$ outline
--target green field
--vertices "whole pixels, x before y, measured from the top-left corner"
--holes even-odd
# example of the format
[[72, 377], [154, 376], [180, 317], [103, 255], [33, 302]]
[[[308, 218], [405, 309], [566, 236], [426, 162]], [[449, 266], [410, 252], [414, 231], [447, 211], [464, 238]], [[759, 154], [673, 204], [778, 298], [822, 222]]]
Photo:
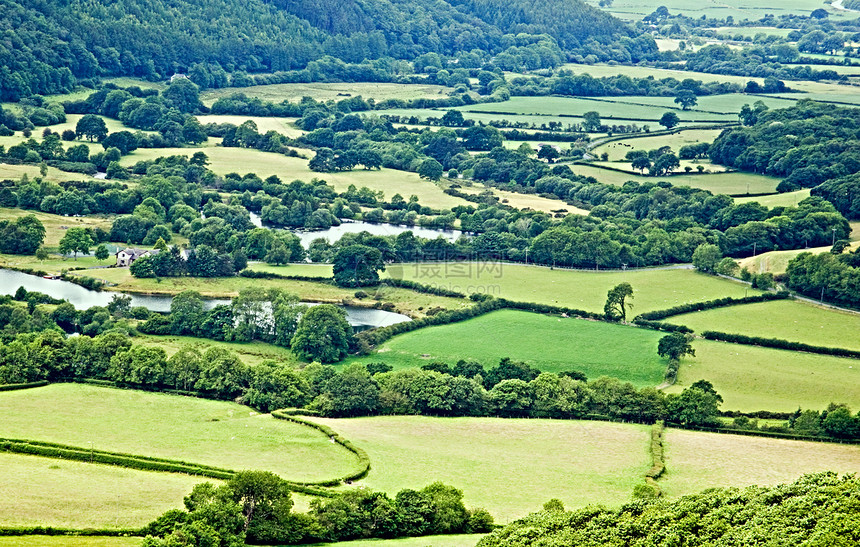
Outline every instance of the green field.
[[734, 198], [736, 203], [756, 202], [767, 207], [775, 207], [779, 206], [783, 207], [794, 206], [798, 205], [800, 201], [810, 197], [810, 189], [806, 189], [796, 191], [770, 195], [749, 197], [746, 196]]
[[223, 348], [236, 354], [242, 362], [253, 367], [266, 360], [272, 360], [284, 363], [299, 364], [297, 360], [288, 348], [262, 342], [224, 342], [200, 338], [181, 336], [138, 335], [132, 338], [133, 345], [137, 345], [162, 348], [170, 356], [184, 348], [194, 348], [202, 353], [211, 347]]
[[[419, 178], [416, 173], [386, 169], [369, 171], [364, 169], [354, 171], [333, 173], [322, 173], [314, 172], [309, 169], [307, 160], [250, 149], [217, 147], [210, 146], [202, 148], [140, 149], [122, 158], [121, 164], [128, 166], [142, 160], [150, 160], [161, 156], [180, 155], [190, 156], [201, 151], [206, 153], [210, 161], [208, 168], [221, 175], [233, 172], [244, 174], [251, 170], [263, 179], [274, 174], [286, 182], [298, 179], [308, 182], [315, 178], [327, 181], [339, 192], [346, 191], [348, 186], [352, 184], [359, 188], [363, 186], [384, 192], [385, 199], [390, 199], [396, 192], [407, 198], [412, 195], [417, 195], [421, 204], [436, 208], [449, 208], [454, 206], [468, 204], [464, 200], [445, 194], [442, 186]], [[310, 155], [312, 151], [301, 151]]]
[[319, 101], [338, 100], [358, 96], [368, 99], [373, 98], [378, 102], [387, 99], [442, 98], [454, 89], [438, 85], [420, 84], [370, 83], [359, 82], [357, 83], [315, 83], [275, 84], [236, 88], [226, 88], [204, 91], [201, 95], [201, 100], [209, 107], [216, 99], [238, 93], [242, 93], [250, 97], [257, 97], [264, 101], [279, 102], [286, 100], [296, 102], [307, 95]]
[[0, 466], [4, 472], [0, 486], [0, 526], [16, 527], [45, 526], [68, 528], [128, 529], [141, 527], [167, 510], [182, 507], [182, 500], [201, 479], [197, 477], [181, 474], [148, 472], [109, 466], [15, 454], [1, 453]]
[[[791, 259], [804, 252], [809, 252], [815, 254], [829, 252], [832, 247], [828, 245], [820, 247], [794, 250], [776, 251], [772, 251], [743, 259], [739, 261], [740, 266], [756, 273], [769, 272], [776, 274], [781, 274], [785, 272]], [[852, 232], [849, 238], [850, 240], [849, 249], [856, 250], [860, 245], [860, 222], [851, 222]]]
[[[69, 217], [36, 211], [13, 208], [0, 208], [0, 218], [11, 219], [31, 215], [35, 215], [46, 228], [46, 237], [43, 243], [46, 247], [52, 248], [57, 246], [65, 231], [69, 227], [98, 227], [109, 231], [112, 223], [111, 217], [100, 215], [92, 215], [84, 217]], [[25, 260], [35, 260], [31, 257], [19, 256], [18, 259]]]
[[384, 275], [397, 279], [406, 279], [470, 294], [477, 292], [522, 302], [530, 302], [570, 307], [598, 313], [602, 312], [608, 290], [621, 282], [629, 282], [634, 288], [633, 308], [630, 317], [640, 313], [669, 308], [685, 303], [711, 300], [728, 296], [741, 297], [750, 292], [748, 285], [698, 273], [691, 269], [649, 269], [618, 271], [579, 271], [520, 264], [471, 262], [411, 263], [389, 265]]
[[706, 30], [712, 30], [721, 35], [728, 35], [733, 37], [739, 35], [746, 37], [754, 37], [759, 34], [772, 35], [779, 36], [784, 38], [788, 36], [793, 29], [789, 28], [783, 28], [760, 26], [755, 27], [719, 27]]
[[[757, 20], [768, 14], [773, 14], [777, 16], [793, 14], [808, 15], [815, 9], [828, 7], [819, 0], [784, 0], [767, 4], [754, 0], [704, 0], [700, 2], [692, 2], [688, 0], [665, 0], [659, 5], [665, 5], [673, 15], [680, 13], [696, 19], [704, 15], [716, 18], [723, 18], [730, 16], [739, 21], [746, 19]], [[646, 0], [616, 0], [605, 10], [624, 19], [639, 20], [655, 10], [655, 4]], [[597, 6], [598, 0], [587, 0], [588, 3]], [[839, 13], [832, 9], [827, 9], [831, 14]]]
[[743, 195], [748, 193], [755, 194], [775, 192], [780, 179], [751, 173], [741, 172], [718, 173], [702, 175], [696, 174], [676, 174], [669, 176], [651, 177], [604, 169], [594, 165], [584, 164], [572, 164], [571, 169], [578, 175], [595, 177], [601, 183], [619, 186], [630, 180], [642, 184], [666, 181], [675, 186], [687, 186], [708, 190], [715, 194]]
[[501, 203], [525, 210], [530, 209], [551, 213], [562, 210], [571, 214], [588, 215], [588, 211], [571, 205], [561, 200], [542, 197], [534, 194], [525, 194], [517, 192], [513, 192], [491, 187], [487, 187], [480, 183], [474, 183], [470, 186], [464, 186], [459, 190], [465, 193], [476, 194], [480, 194], [488, 190], [493, 194], [501, 199]]
[[860, 473], [860, 446], [808, 442], [688, 431], [669, 428], [665, 431], [664, 442], [667, 470], [659, 482], [666, 495], [673, 498], [698, 492], [706, 488], [756, 485], [765, 486], [794, 481], [804, 474], [825, 471], [834, 471], [838, 473]]
[[676, 154], [682, 146], [703, 142], [712, 143], [722, 130], [700, 130], [692, 129], [682, 131], [669, 135], [630, 138], [611, 142], [596, 147], [591, 151], [592, 155], [599, 156], [605, 152], [609, 154], [609, 161], [618, 161], [623, 160], [628, 152], [635, 150], [642, 150], [647, 151], [665, 146], [671, 147]]
[[115, 537], [93, 536], [0, 536], [0, 547], [137, 547], [141, 544], [142, 538], [138, 537]]
[[270, 470], [289, 480], [316, 481], [344, 475], [356, 468], [357, 463], [353, 455], [337, 445], [330, 443], [328, 437], [315, 430], [260, 414], [247, 407], [233, 403], [154, 393], [71, 384], [54, 384], [41, 388], [0, 393], [0, 412], [4, 417], [0, 426], [0, 437], [28, 439], [61, 443], [81, 447], [174, 459], [238, 470], [247, 469]]
[[[700, 96], [696, 106], [687, 111], [681, 111], [680, 106], [674, 102], [674, 97], [630, 96], [615, 97], [602, 100], [616, 103], [619, 108], [624, 109], [632, 107], [637, 108], [649, 107], [659, 109], [660, 115], [668, 109], [679, 110], [677, 113], [682, 120], [689, 119], [711, 119], [707, 114], [713, 115], [715, 120], [734, 122], [738, 121], [737, 116], [744, 104], [752, 104], [758, 101], [762, 101], [770, 108], [784, 108], [793, 106], [795, 99], [768, 97], [757, 95], [738, 93], [729, 94]], [[721, 117], [712, 113], [723, 113]]]
[[687, 325], [698, 333], [707, 330], [742, 334], [761, 337], [783, 339], [815, 345], [860, 350], [860, 313], [844, 312], [794, 300], [781, 300], [769, 302], [733, 306], [674, 316], [667, 319], [670, 323]]
[[462, 322], [446, 325], [429, 327], [397, 336], [381, 345], [375, 354], [352, 360], [365, 363], [382, 361], [397, 369], [419, 366], [435, 361], [442, 361], [452, 365], [461, 359], [480, 362], [489, 370], [505, 357], [524, 362], [548, 373], [577, 369], [593, 379], [604, 375], [631, 382], [638, 386], [655, 386], [662, 381], [667, 363], [657, 356], [656, 349], [660, 334], [654, 331], [621, 325], [571, 318], [567, 319], [513, 310], [501, 310]]
[[855, 410], [860, 410], [860, 361], [851, 359], [695, 339], [693, 344], [697, 356], [684, 358], [679, 369], [677, 383], [666, 391], [678, 393], [698, 380], [704, 379], [711, 382], [724, 399], [722, 409], [749, 412], [765, 410], [791, 413], [799, 407], [824, 410], [830, 402], [846, 403]]
[[343, 419], [313, 419], [329, 426], [367, 451], [372, 463], [370, 474], [360, 483], [392, 494], [403, 488], [419, 488], [438, 480], [464, 490], [466, 506], [486, 508], [498, 522], [507, 522], [537, 510], [551, 498], [561, 499], [567, 507], [580, 507], [590, 504], [618, 505], [629, 500], [632, 490], [650, 465], [647, 449], [648, 427], [604, 422], [529, 419], [525, 420], [489, 418], [437, 418], [413, 416]]
[[275, 131], [284, 135], [295, 138], [305, 133], [294, 125], [297, 118], [259, 117], [235, 115], [201, 115], [196, 118], [203, 124], [213, 123], [218, 124], [230, 123], [238, 126], [249, 120], [253, 121], [257, 126], [259, 132], [264, 134], [270, 131]]
[[315, 544], [315, 547], [329, 546], [333, 545], [337, 547], [474, 547], [483, 536], [479, 534], [473, 535], [462, 535], [430, 536], [382, 540], [361, 540], [341, 542], [334, 544], [327, 543]]

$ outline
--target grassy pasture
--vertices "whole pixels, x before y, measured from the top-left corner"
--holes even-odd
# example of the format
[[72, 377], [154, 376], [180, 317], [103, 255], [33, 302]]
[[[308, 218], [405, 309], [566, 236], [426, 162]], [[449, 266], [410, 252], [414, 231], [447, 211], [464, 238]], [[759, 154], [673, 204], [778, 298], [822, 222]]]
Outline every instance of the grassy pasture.
[[690, 269], [651, 269], [620, 271], [578, 271], [507, 263], [454, 262], [450, 263], [408, 264], [391, 264], [383, 275], [398, 279], [407, 279], [466, 293], [483, 292], [511, 300], [565, 306], [595, 312], [602, 312], [608, 290], [622, 282], [630, 282], [634, 290], [632, 314], [668, 308], [684, 303], [711, 300], [727, 296], [740, 297], [744, 295], [748, 285], [698, 273]]
[[[236, 172], [242, 174], [252, 171], [263, 178], [274, 174], [287, 182], [297, 179], [309, 181], [315, 178], [327, 181], [339, 192], [345, 191], [350, 184], [383, 192], [386, 199], [390, 199], [396, 192], [407, 198], [412, 195], [417, 195], [421, 204], [436, 208], [448, 208], [468, 203], [461, 199], [445, 194], [442, 187], [433, 183], [419, 178], [416, 173], [385, 169], [371, 171], [363, 170], [335, 173], [321, 173], [310, 171], [307, 160], [250, 149], [215, 147], [206, 148], [140, 149], [122, 158], [121, 164], [128, 167], [139, 161], [153, 159], [163, 156], [178, 155], [190, 156], [197, 152], [204, 151], [210, 160], [209, 169], [221, 175]], [[311, 151], [303, 150], [308, 155], [313, 155]]]
[[[831, 246], [823, 246], [821, 247], [796, 250], [776, 251], [772, 251], [760, 254], [754, 257], [749, 257], [739, 261], [742, 268], [746, 268], [753, 272], [770, 272], [776, 274], [780, 274], [785, 272], [791, 259], [804, 252], [809, 252], [818, 254], [830, 251]], [[849, 248], [853, 250], [860, 246], [860, 222], [850, 223], [852, 231], [849, 237], [851, 243]], [[805, 191], [808, 196], [808, 189]]]
[[[75, 180], [93, 180], [93, 178], [86, 174], [65, 172], [53, 167], [49, 167], [46, 176], [42, 177], [39, 165], [13, 165], [0, 163], [0, 180], [19, 180], [25, 175], [32, 181], [37, 177], [41, 177], [46, 181], [56, 183]], [[5, 139], [12, 139], [15, 137], [0, 137], [0, 140]], [[17, 141], [10, 144], [17, 144]], [[4, 145], [1, 141], [0, 145]]]
[[370, 474], [361, 482], [369, 487], [392, 493], [404, 488], [420, 488], [437, 480], [462, 488], [467, 506], [484, 507], [500, 522], [505, 523], [539, 509], [550, 498], [560, 498], [568, 508], [593, 504], [617, 505], [629, 500], [632, 489], [650, 465], [647, 449], [648, 427], [603, 422], [477, 418], [439, 418], [412, 416], [344, 419], [313, 419], [329, 426], [367, 451], [372, 463]]
[[288, 348], [260, 342], [239, 343], [233, 342], [226, 342], [183, 336], [172, 336], [140, 335], [131, 339], [134, 345], [162, 348], [169, 356], [184, 348], [194, 348], [202, 353], [210, 347], [216, 347], [228, 350], [236, 354], [245, 364], [253, 366], [267, 360], [274, 360], [280, 362], [297, 363], [296, 359]]
[[[688, 116], [700, 119], [700, 112], [719, 112], [727, 115], [720, 118], [733, 122], [738, 122], [737, 116], [744, 104], [752, 104], [758, 101], [763, 101], [770, 109], [791, 107], [795, 101], [788, 98], [765, 97], [760, 95], [737, 93], [703, 96], [698, 97], [698, 104], [686, 112]], [[612, 100], [621, 103], [648, 104], [663, 109], [670, 108], [675, 109], [680, 107], [674, 101], [674, 97], [639, 97], [633, 96], [612, 98]], [[679, 118], [684, 119], [684, 112], [679, 112]]]
[[660, 485], [666, 495], [672, 498], [701, 491], [706, 488], [731, 486], [742, 487], [752, 485], [767, 486], [794, 481], [804, 474], [823, 471], [834, 471], [839, 473], [860, 472], [860, 446], [819, 443], [688, 431], [670, 428], [666, 430], [664, 438], [667, 471], [660, 481]]
[[342, 100], [350, 97], [361, 96], [366, 99], [372, 98], [378, 101], [389, 99], [442, 98], [454, 89], [443, 86], [424, 84], [360, 83], [314, 83], [274, 84], [237, 88], [226, 88], [204, 91], [201, 95], [201, 99], [208, 107], [219, 98], [238, 93], [242, 93], [250, 97], [256, 97], [265, 101], [280, 102], [286, 100], [296, 102], [307, 95], [319, 101], [334, 100]]
[[[777, 16], [791, 14], [808, 15], [815, 9], [828, 6], [824, 5], [818, 0], [785, 0], [778, 3], [763, 4], [755, 0], [705, 0], [701, 2], [692, 2], [688, 0], [668, 0], [660, 4], [666, 6], [672, 14], [682, 13], [693, 18], [700, 18], [703, 14], [709, 17], [722, 18], [730, 16], [739, 21], [746, 19], [757, 20], [770, 13]], [[611, 7], [605, 10], [623, 19], [639, 20], [655, 10], [655, 4], [643, 0], [615, 0]], [[587, 0], [588, 3], [596, 7], [598, 0]], [[828, 9], [832, 14], [837, 10]]]
[[591, 176], [603, 183], [620, 186], [629, 181], [644, 183], [662, 181], [667, 181], [676, 186], [687, 186], [708, 190], [716, 194], [742, 195], [748, 192], [752, 194], [775, 192], [780, 179], [751, 173], [740, 172], [717, 173], [704, 175], [694, 174], [675, 174], [670, 176], [656, 177], [642, 176], [624, 172], [613, 171], [587, 164], [574, 164], [570, 166], [574, 173], [584, 176]]
[[203, 124], [214, 123], [219, 124], [228, 123], [236, 125], [240, 125], [246, 121], [251, 120], [256, 124], [260, 133], [266, 133], [269, 131], [275, 131], [290, 137], [297, 137], [304, 133], [294, 125], [296, 118], [259, 117], [235, 115], [201, 115], [196, 118]]
[[844, 402], [856, 410], [860, 408], [860, 361], [814, 354], [702, 340], [695, 340], [696, 357], [682, 359], [676, 384], [666, 390], [672, 393], [678, 393], [698, 380], [704, 379], [711, 382], [724, 399], [722, 409], [752, 412], [760, 410], [791, 412], [799, 407], [823, 410], [831, 402]]
[[647, 151], [665, 146], [669, 146], [677, 153], [680, 148], [687, 145], [705, 142], [713, 142], [722, 130], [711, 130], [691, 129], [668, 135], [633, 138], [610, 142], [593, 148], [592, 154], [598, 156], [605, 152], [609, 154], [609, 161], [618, 161], [623, 160], [628, 152], [635, 150], [642, 150]]
[[735, 203], [757, 202], [767, 207], [788, 206], [794, 206], [810, 196], [810, 189], [797, 190], [798, 191], [775, 194], [764, 196], [751, 196], [735, 197]]
[[719, 27], [708, 30], [713, 30], [719, 34], [725, 34], [733, 36], [740, 35], [746, 37], [754, 37], [759, 34], [774, 35], [782, 37], [786, 37], [791, 33], [793, 29], [762, 26], [760, 27]]
[[460, 191], [476, 195], [482, 193], [488, 189], [495, 195], [500, 198], [502, 203], [521, 209], [531, 209], [548, 213], [561, 210], [566, 210], [569, 214], [588, 215], [588, 211], [568, 204], [564, 201], [557, 199], [546, 198], [535, 194], [524, 194], [516, 192], [512, 192], [485, 186], [479, 183], [473, 183], [472, 186], [461, 187]]
[[[340, 542], [334, 544], [338, 547], [474, 547], [483, 536], [479, 534], [467, 535], [426, 536], [422, 537], [392, 539], [384, 540], [359, 540]], [[325, 547], [333, 544], [321, 543], [323, 544], [315, 544], [315, 547]], [[1, 542], [0, 547], [4, 547]]]
[[0, 394], [0, 408], [4, 418], [0, 426], [0, 436], [55, 442], [76, 446], [175, 459], [233, 469], [260, 469], [272, 471], [287, 479], [310, 481], [328, 479], [345, 474], [356, 467], [355, 457], [316, 430], [260, 414], [247, 407], [233, 403], [154, 393], [71, 384], [53, 384], [46, 387]]
[[446, 325], [429, 327], [397, 336], [381, 345], [375, 354], [351, 360], [366, 363], [383, 361], [397, 369], [420, 366], [437, 360], [452, 364], [462, 359], [480, 362], [487, 368], [493, 367], [504, 357], [525, 362], [543, 371], [556, 372], [567, 370], [580, 370], [592, 379], [605, 375], [629, 381], [638, 386], [655, 386], [661, 382], [667, 363], [657, 356], [656, 349], [660, 334], [654, 331], [619, 325], [571, 318], [567, 319], [514, 310], [501, 310], [462, 322]]
[[[109, 217], [103, 216], [69, 217], [36, 211], [13, 208], [0, 208], [0, 218], [7, 219], [14, 219], [32, 214], [36, 216], [46, 229], [46, 237], [43, 244], [47, 247], [56, 247], [68, 227], [100, 227], [109, 231], [112, 223]], [[34, 260], [32, 257], [16, 257], [20, 259]]]
[[763, 78], [753, 78], [741, 76], [724, 75], [669, 69], [662, 69], [644, 66], [634, 66], [599, 64], [589, 65], [585, 64], [567, 63], [560, 68], [572, 71], [576, 74], [589, 74], [594, 77], [603, 77], [619, 75], [626, 75], [632, 78], [645, 78], [652, 76], [657, 79], [668, 78], [674, 78], [681, 81], [687, 78], [691, 78], [707, 82], [734, 82], [743, 86], [751, 79], [763, 84]]
[[4, 536], [0, 538], [0, 547], [137, 547], [141, 544], [142, 538], [138, 537], [116, 537], [94, 536]]
[[860, 340], [856, 335], [860, 330], [860, 314], [825, 308], [811, 304], [794, 300], [780, 300], [776, 301], [720, 308], [675, 316], [667, 319], [669, 322], [686, 325], [698, 332], [710, 330], [771, 338], [776, 338], [816, 345], [860, 350]]
[[71, 528], [103, 528], [112, 529], [135, 528], [145, 525], [166, 510], [182, 507], [182, 499], [202, 479], [188, 475], [139, 471], [110, 466], [14, 454], [2, 453], [0, 459], [3, 476], [0, 480], [0, 525], [12, 527], [35, 526], [49, 526]]
[[[697, 168], [701, 165], [704, 170], [704, 174], [726, 173], [728, 171], [725, 166], [711, 163], [711, 161], [706, 159], [699, 159], [695, 160], [680, 160], [680, 165], [674, 172], [681, 174], [685, 173], [688, 166], [692, 175], [697, 174]], [[619, 169], [627, 173], [638, 177], [643, 175], [640, 171], [633, 168], [631, 164], [625, 161], [613, 162], [595, 161], [590, 164], [598, 168], [613, 169]]]

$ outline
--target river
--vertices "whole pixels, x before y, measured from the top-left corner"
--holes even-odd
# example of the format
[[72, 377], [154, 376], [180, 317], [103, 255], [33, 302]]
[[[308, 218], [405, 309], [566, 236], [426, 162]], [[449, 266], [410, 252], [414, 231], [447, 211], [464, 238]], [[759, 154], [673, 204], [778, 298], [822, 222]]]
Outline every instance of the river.
[[[118, 292], [106, 291], [93, 291], [72, 283], [58, 279], [47, 279], [7, 269], [0, 269], [0, 295], [13, 295], [21, 285], [27, 290], [41, 292], [54, 298], [67, 300], [78, 309], [85, 309], [95, 306], [106, 306]], [[387, 326], [411, 320], [407, 315], [381, 310], [350, 306], [339, 306], [347, 311], [347, 321], [357, 330]], [[131, 306], [141, 306], [156, 312], [169, 312], [172, 300], [170, 295], [150, 295], [128, 294], [132, 300]], [[225, 299], [204, 298], [204, 306], [208, 309], [221, 304], [230, 304], [231, 300]], [[320, 303], [310, 302], [307, 305], [317, 305]], [[254, 280], [248, 280], [249, 287]]]

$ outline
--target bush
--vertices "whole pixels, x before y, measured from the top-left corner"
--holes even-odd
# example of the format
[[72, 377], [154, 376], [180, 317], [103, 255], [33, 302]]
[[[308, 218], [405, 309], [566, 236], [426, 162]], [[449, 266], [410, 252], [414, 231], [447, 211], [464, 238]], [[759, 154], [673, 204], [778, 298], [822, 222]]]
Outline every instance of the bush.
[[738, 334], [732, 334], [713, 331], [705, 331], [701, 333], [705, 339], [741, 344], [758, 346], [795, 351], [800, 351], [819, 354], [860, 359], [860, 351], [845, 349], [811, 345], [798, 342], [793, 342], [781, 339], [766, 338], [749, 336]]

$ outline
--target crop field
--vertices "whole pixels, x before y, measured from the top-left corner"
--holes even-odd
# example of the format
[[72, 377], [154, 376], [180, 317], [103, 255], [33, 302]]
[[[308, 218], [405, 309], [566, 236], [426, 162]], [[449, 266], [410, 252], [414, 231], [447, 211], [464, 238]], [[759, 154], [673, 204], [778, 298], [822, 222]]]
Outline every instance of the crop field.
[[593, 271], [554, 269], [547, 267], [505, 263], [452, 262], [448, 263], [413, 263], [389, 265], [384, 275], [397, 279], [406, 279], [470, 294], [479, 292], [516, 301], [565, 306], [593, 312], [602, 312], [608, 290], [621, 282], [629, 282], [634, 288], [633, 306], [630, 317], [640, 313], [673, 307], [685, 303], [711, 300], [727, 296], [740, 297], [752, 292], [748, 285], [698, 273], [690, 269], [650, 269], [619, 271]]
[[567, 319], [514, 310], [500, 310], [465, 321], [446, 325], [430, 327], [399, 335], [381, 345], [375, 354], [351, 360], [364, 363], [384, 362], [397, 369], [415, 367], [439, 360], [452, 365], [461, 359], [482, 363], [489, 370], [505, 357], [524, 362], [543, 371], [552, 372], [575, 370], [583, 372], [591, 379], [606, 375], [628, 381], [638, 386], [656, 386], [663, 378], [667, 362], [657, 356], [656, 349], [660, 334], [654, 331], [619, 325], [572, 318]]
[[443, 98], [454, 89], [437, 85], [419, 84], [370, 83], [315, 83], [275, 84], [236, 88], [226, 88], [204, 91], [201, 95], [201, 100], [209, 107], [216, 99], [238, 93], [278, 103], [285, 100], [296, 102], [307, 95], [319, 101], [340, 100], [361, 95], [364, 99], [374, 98], [377, 102], [388, 99]]
[[833, 471], [841, 474], [860, 472], [860, 446], [809, 442], [678, 430], [669, 428], [665, 431], [664, 440], [667, 471], [660, 481], [660, 486], [669, 497], [676, 497], [697, 492], [710, 487], [743, 486], [754, 485], [765, 486], [794, 481], [804, 474], [823, 471]]
[[182, 500], [194, 485], [203, 481], [198, 477], [172, 473], [159, 473], [126, 469], [118, 467], [14, 454], [1, 453], [0, 466], [3, 470], [3, 478], [0, 484], [0, 513], [4, 527], [46, 526], [76, 528], [125, 529], [143, 526], [167, 510], [182, 507]]
[[634, 485], [639, 483], [651, 462], [647, 451], [648, 427], [604, 422], [529, 419], [525, 420], [486, 418], [438, 418], [413, 416], [343, 419], [313, 419], [329, 426], [367, 451], [372, 463], [370, 474], [360, 483], [392, 494], [403, 488], [420, 488], [434, 481], [441, 481], [463, 489], [466, 506], [486, 508], [498, 522], [507, 522], [537, 510], [551, 498], [561, 499], [567, 507], [580, 507], [590, 504], [616, 505], [628, 501]]
[[167, 458], [234, 469], [259, 469], [272, 471], [289, 480], [311, 481], [328, 479], [346, 474], [356, 466], [355, 457], [316, 430], [256, 413], [247, 407], [232, 403], [146, 392], [70, 384], [54, 384], [41, 388], [0, 393], [0, 412], [5, 416], [0, 426], [0, 437], [23, 438], [126, 453]]
[[143, 538], [137, 537], [82, 536], [81, 536], [0, 536], [0, 547], [139, 547]]
[[[0, 208], [0, 218], [7, 219], [13, 219], [34, 214], [44, 226], [46, 231], [46, 237], [43, 244], [48, 248], [56, 247], [63, 236], [66, 229], [70, 227], [99, 227], [109, 231], [112, 223], [109, 217], [91, 215], [84, 217], [68, 217], [31, 210], [26, 210], [15, 208]], [[17, 259], [33, 260], [33, 257], [18, 256]]]
[[666, 390], [672, 393], [678, 393], [700, 379], [709, 380], [724, 399], [722, 410], [794, 412], [798, 407], [824, 410], [830, 402], [846, 403], [855, 410], [860, 410], [860, 361], [852, 359], [695, 339], [693, 346], [696, 351], [696, 357], [686, 357], [681, 361], [676, 384]]
[[720, 308], [670, 317], [667, 321], [676, 324], [685, 324], [697, 332], [710, 330], [770, 338], [776, 338], [816, 345], [860, 350], [860, 339], [857, 335], [860, 331], [860, 313], [844, 312], [794, 300], [775, 301]]
[[642, 150], [647, 151], [669, 145], [676, 154], [682, 146], [704, 142], [712, 143], [722, 130], [710, 130], [692, 129], [682, 131], [669, 135], [664, 135], [632, 138], [615, 141], [598, 146], [593, 149], [592, 154], [598, 156], [605, 152], [609, 154], [609, 161], [618, 161], [623, 160], [628, 152], [635, 150]]
[[[442, 186], [419, 178], [416, 173], [389, 169], [373, 170], [359, 170], [335, 173], [322, 173], [314, 172], [309, 169], [307, 160], [257, 150], [237, 148], [207, 147], [202, 148], [140, 149], [122, 158], [121, 165], [128, 166], [142, 160], [154, 159], [161, 156], [180, 155], [190, 156], [197, 152], [204, 151], [209, 158], [210, 164], [208, 168], [219, 174], [223, 175], [233, 172], [244, 174], [251, 169], [262, 179], [275, 174], [286, 182], [298, 179], [308, 182], [315, 178], [327, 181], [339, 192], [344, 192], [351, 183], [359, 188], [365, 186], [373, 190], [382, 191], [386, 199], [390, 199], [396, 192], [407, 198], [412, 195], [418, 196], [420, 203], [435, 208], [446, 208], [467, 204], [465, 200], [444, 194]], [[314, 154], [307, 150], [299, 150], [309, 156]]]
[[249, 120], [253, 121], [257, 126], [259, 132], [264, 134], [270, 131], [274, 131], [290, 137], [297, 137], [305, 133], [294, 125], [296, 118], [259, 117], [235, 115], [201, 115], [196, 118], [203, 124], [213, 123], [218, 124], [230, 123], [238, 126]]
[[663, 181], [667, 181], [676, 186], [687, 186], [708, 190], [716, 194], [742, 195], [748, 193], [752, 194], [775, 193], [780, 180], [773, 177], [743, 172], [718, 173], [702, 175], [698, 174], [674, 174], [670, 176], [653, 177], [602, 169], [594, 165], [584, 164], [572, 164], [571, 168], [576, 174], [593, 177], [602, 183], [620, 186], [629, 181], [643, 183]]

